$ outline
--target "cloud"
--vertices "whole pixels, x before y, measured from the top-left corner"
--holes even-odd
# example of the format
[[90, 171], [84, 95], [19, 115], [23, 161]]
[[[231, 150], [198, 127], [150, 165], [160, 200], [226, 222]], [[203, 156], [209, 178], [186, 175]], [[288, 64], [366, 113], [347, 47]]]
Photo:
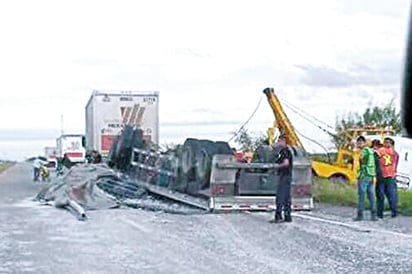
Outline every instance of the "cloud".
[[230, 125], [235, 127], [244, 123], [244, 121], [238, 120], [219, 120], [215, 119], [217, 120], [205, 121], [200, 120], [196, 121], [186, 121], [164, 122], [160, 123], [160, 126], [170, 127], [175, 126], [191, 127], [194, 126], [228, 126]]
[[0, 141], [15, 141], [34, 140], [55, 139], [58, 133], [59, 132], [55, 129], [33, 129], [27, 128], [29, 129], [0, 129]]
[[292, 66], [285, 64], [276, 62], [275, 60], [262, 60], [260, 59], [250, 66], [243, 64], [243, 68], [232, 70], [224, 74], [215, 80], [215, 84], [224, 87], [245, 86], [260, 85], [263, 87], [274, 85], [278, 86], [299, 84], [300, 73]]
[[344, 87], [346, 87], [354, 84], [354, 78], [347, 73], [340, 71], [330, 67], [322, 66], [317, 67], [309, 65], [294, 65], [299, 68], [305, 72], [305, 76], [302, 78], [302, 82], [307, 85], [312, 86]]
[[171, 50], [172, 55], [173, 54], [180, 55], [197, 58], [205, 58], [210, 57], [210, 55], [209, 53], [205, 53], [197, 52], [190, 48], [175, 48]]
[[[399, 96], [406, 32], [409, 0], [381, 1], [368, 0], [258, 1], [252, 5], [247, 1], [207, 1], [200, 3], [186, 0], [170, 1], [122, 1], [118, 3], [102, 1], [72, 1], [68, 4], [52, 1], [4, 1], [0, 3], [0, 21], [2, 28], [0, 99], [0, 115], [3, 119], [0, 128], [60, 128], [60, 116], [64, 116], [64, 131], [84, 131], [84, 109], [92, 90], [155, 90], [160, 92], [160, 105], [161, 139], [200, 133], [210, 136], [225, 136], [238, 121], [244, 122], [253, 111], [265, 87], [273, 86], [279, 95], [322, 119], [332, 120], [337, 113], [362, 110], [370, 100], [384, 102]], [[273, 123], [273, 113], [264, 101], [248, 126], [252, 131], [263, 131]], [[300, 121], [289, 111], [293, 123], [300, 128]]]
[[115, 60], [106, 59], [94, 58], [84, 58], [80, 59], [77, 59], [73, 60], [73, 63], [77, 65], [84, 66], [82, 65], [89, 66], [114, 66], [118, 64], [119, 63]]
[[328, 66], [316, 66], [305, 64], [298, 64], [294, 66], [300, 69], [305, 73], [301, 79], [302, 83], [309, 86], [320, 87], [329, 87], [333, 88], [340, 87], [346, 87], [366, 85], [370, 86], [373, 85], [377, 86], [388, 85], [400, 85], [401, 79], [401, 69], [400, 62], [391, 60], [370, 66], [366, 64], [358, 63], [347, 63], [345, 69], [339, 69]]
[[379, 1], [379, 3], [375, 0], [361, 0], [363, 1], [355, 0], [345, 0], [341, 2], [341, 10], [346, 14], [363, 14], [367, 13], [373, 15], [382, 15], [395, 18], [398, 18], [400, 13], [404, 12], [405, 10], [409, 10], [409, 1], [398, 0], [392, 1]]

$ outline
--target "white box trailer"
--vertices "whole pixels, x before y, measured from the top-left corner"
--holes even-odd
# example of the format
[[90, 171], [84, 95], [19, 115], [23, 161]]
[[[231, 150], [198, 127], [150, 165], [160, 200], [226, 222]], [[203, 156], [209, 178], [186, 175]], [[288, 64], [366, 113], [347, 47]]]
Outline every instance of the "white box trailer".
[[56, 139], [57, 155], [59, 158], [63, 158], [65, 154], [72, 162], [81, 163], [86, 161], [86, 150], [83, 146], [84, 135], [78, 134], [64, 134]]
[[121, 131], [124, 125], [129, 125], [134, 126], [143, 130], [143, 138], [147, 141], [155, 144], [159, 144], [159, 97], [158, 92], [122, 91], [98, 91], [94, 90], [86, 106], [86, 146], [87, 150], [96, 150], [104, 156], [107, 156], [115, 138]]

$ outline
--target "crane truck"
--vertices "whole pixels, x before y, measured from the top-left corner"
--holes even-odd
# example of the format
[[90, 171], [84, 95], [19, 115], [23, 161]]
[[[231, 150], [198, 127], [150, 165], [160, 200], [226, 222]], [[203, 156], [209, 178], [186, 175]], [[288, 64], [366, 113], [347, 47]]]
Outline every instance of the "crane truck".
[[[395, 131], [389, 127], [381, 127], [373, 125], [365, 125], [367, 126], [349, 128], [342, 132], [340, 136], [336, 136], [341, 142], [334, 161], [327, 162], [312, 160], [311, 164], [313, 175], [320, 178], [329, 179], [332, 183], [355, 184], [357, 179], [357, 171], [359, 167], [359, 152], [354, 145], [354, 141], [358, 135], [364, 135], [368, 140], [379, 139], [383, 142], [384, 137], [388, 136], [395, 140], [396, 144], [396, 149], [400, 156], [398, 164], [398, 170], [396, 178], [397, 183], [400, 188], [408, 189], [412, 189], [412, 171], [408, 161], [408, 155], [412, 153], [412, 140], [403, 137], [395, 136]], [[280, 102], [273, 89], [265, 89], [264, 93], [266, 94], [267, 98], [275, 117], [275, 121], [274, 126], [268, 129], [268, 137], [269, 143], [272, 143], [276, 136], [276, 130], [280, 129], [289, 136], [289, 145], [297, 148], [306, 153], [306, 151], [295, 130], [291, 122], [284, 111]]]
[[[272, 147], [263, 144], [256, 149], [254, 159], [249, 163], [238, 162], [231, 148], [227, 142], [202, 139], [187, 138], [184, 143], [169, 151], [163, 152], [158, 150], [158, 148], [142, 141], [143, 133], [142, 129], [126, 125], [121, 134], [117, 136], [109, 152], [109, 164], [113, 167], [122, 171], [132, 178], [136, 184], [153, 193], [213, 212], [234, 211], [273, 210], [275, 207], [276, 187], [279, 182], [278, 165], [272, 161], [276, 152]], [[310, 160], [300, 144], [295, 141], [299, 140], [294, 137], [290, 147], [293, 157], [292, 186], [292, 208], [296, 210], [309, 210], [313, 208], [313, 199], [311, 190], [312, 182], [312, 176]], [[286, 128], [289, 124], [279, 122], [279, 130], [293, 134], [292, 130]], [[268, 96], [272, 108], [273, 100]]]

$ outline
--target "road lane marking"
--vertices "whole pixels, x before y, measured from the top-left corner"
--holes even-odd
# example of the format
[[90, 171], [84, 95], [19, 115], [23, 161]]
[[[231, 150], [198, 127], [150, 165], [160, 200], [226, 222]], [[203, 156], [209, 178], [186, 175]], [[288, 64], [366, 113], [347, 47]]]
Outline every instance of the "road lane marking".
[[142, 225], [130, 219], [123, 217], [121, 217], [120, 220], [125, 223], [145, 233], [149, 233], [150, 231], [149, 229]]
[[316, 217], [303, 214], [299, 213], [293, 213], [293, 216], [305, 219], [322, 222], [334, 225], [336, 225], [348, 228], [356, 231], [368, 233], [374, 232], [377, 233], [382, 233], [389, 234], [394, 236], [412, 239], [412, 235], [400, 232], [393, 231], [384, 229], [378, 229], [369, 227], [367, 228], [343, 222], [337, 221], [332, 220], [320, 217]]

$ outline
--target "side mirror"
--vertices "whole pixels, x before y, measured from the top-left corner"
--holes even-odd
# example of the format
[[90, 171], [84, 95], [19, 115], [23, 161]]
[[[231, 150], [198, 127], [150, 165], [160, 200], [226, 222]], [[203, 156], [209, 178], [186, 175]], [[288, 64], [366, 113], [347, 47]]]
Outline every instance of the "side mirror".
[[82, 147], [86, 148], [86, 138], [84, 135], [82, 138]]
[[405, 59], [405, 63], [403, 79], [402, 96], [401, 110], [402, 124], [403, 129], [407, 137], [412, 138], [412, 112], [411, 108], [412, 92], [412, 8], [410, 11], [409, 26], [407, 40]]

